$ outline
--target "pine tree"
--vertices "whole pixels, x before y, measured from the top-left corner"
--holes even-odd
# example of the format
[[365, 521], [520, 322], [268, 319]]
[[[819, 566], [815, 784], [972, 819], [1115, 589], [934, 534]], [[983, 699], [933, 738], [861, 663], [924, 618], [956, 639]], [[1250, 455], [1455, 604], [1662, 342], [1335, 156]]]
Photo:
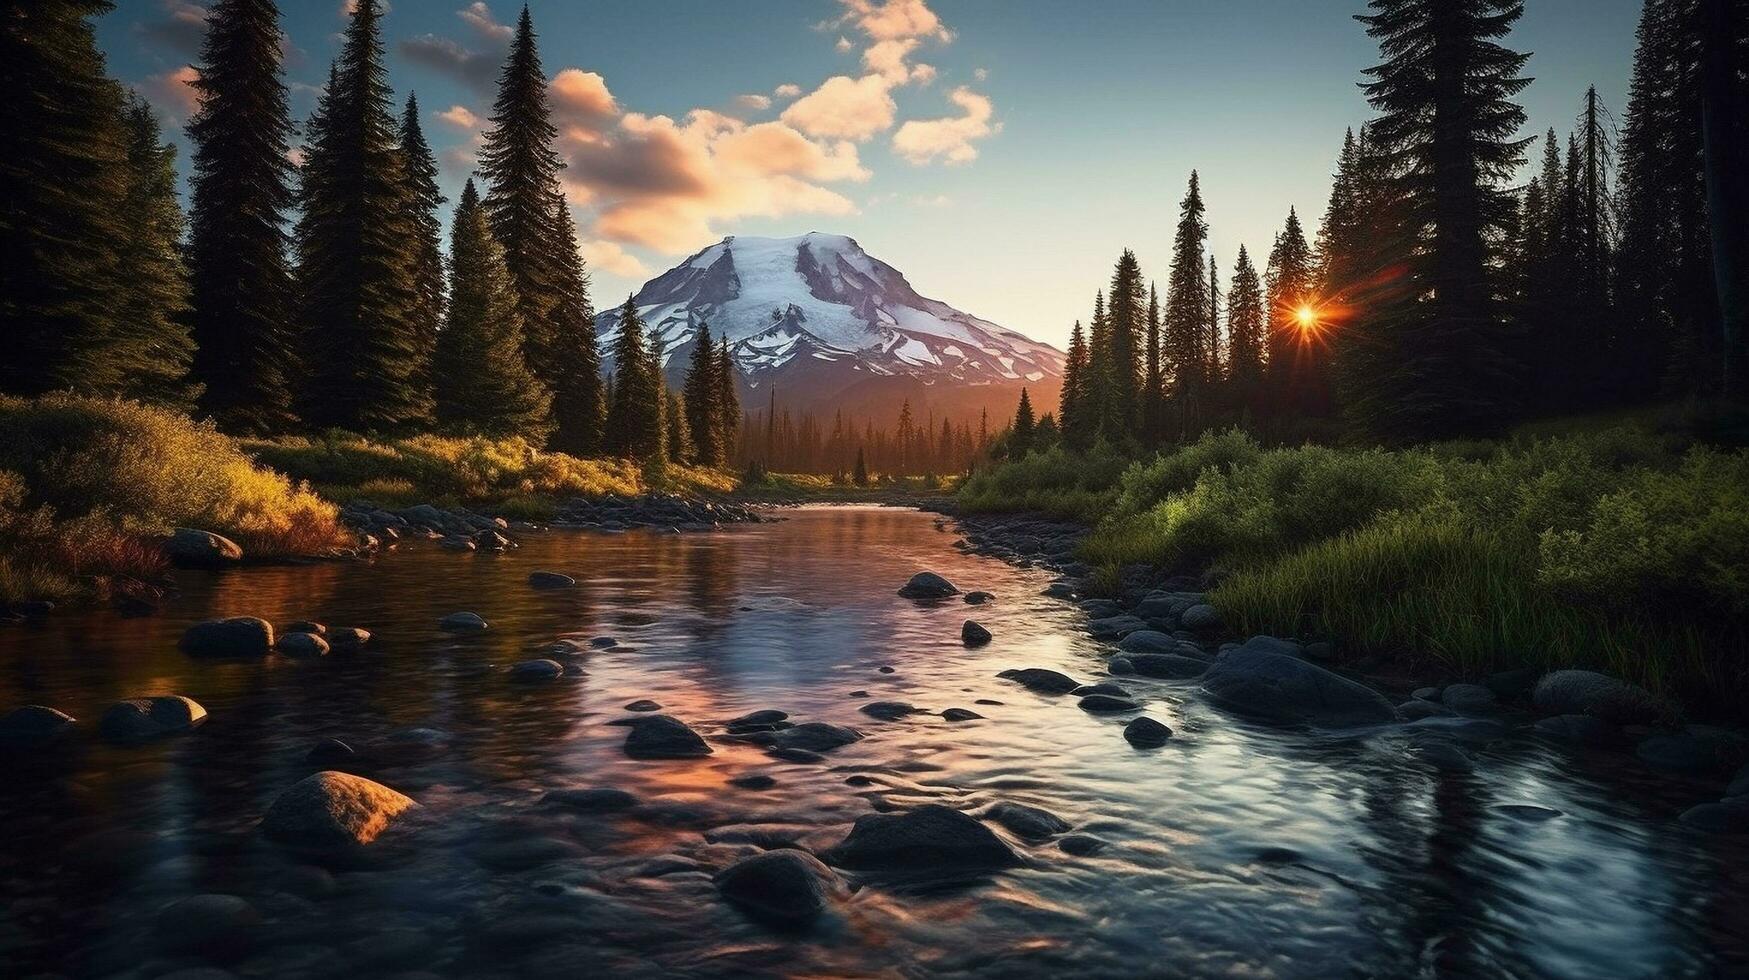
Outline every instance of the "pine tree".
[[557, 229], [560, 286], [554, 316], [552, 377], [546, 379], [552, 389], [555, 428], [548, 443], [551, 449], [582, 456], [600, 451], [605, 403], [601, 375], [601, 359], [595, 328], [595, 315], [589, 293], [589, 278], [578, 244], [569, 206], [562, 195], [553, 199]]
[[1240, 406], [1256, 411], [1260, 410], [1256, 400], [1261, 396], [1265, 374], [1264, 355], [1266, 342], [1267, 320], [1259, 277], [1245, 247], [1241, 245], [1229, 289], [1227, 309], [1228, 335], [1228, 378], [1235, 400]]
[[1106, 310], [1104, 291], [1096, 291], [1090, 326], [1088, 366], [1082, 388], [1084, 411], [1095, 435], [1110, 432], [1114, 401], [1113, 359], [1109, 320]]
[[1073, 326], [1065, 364], [1059, 409], [1065, 441], [1072, 449], [1083, 451], [1091, 445], [1096, 431], [1096, 420], [1089, 416], [1087, 389], [1089, 367], [1087, 343], [1081, 323], [1078, 319]]
[[185, 129], [193, 145], [188, 253], [190, 275], [195, 378], [205, 387], [198, 405], [226, 430], [258, 433], [285, 430], [294, 420], [290, 383], [297, 362], [294, 323], [295, 302], [285, 223], [294, 203], [294, 168], [287, 153], [293, 131], [282, 73], [282, 33], [274, 0], [215, 0], [209, 11], [196, 87], [201, 107]]
[[437, 165], [420, 124], [417, 97], [410, 93], [405, 105], [397, 138], [403, 163], [403, 191], [414, 233], [410, 274], [415, 300], [409, 312], [418, 352], [413, 383], [422, 389], [430, 389], [430, 361], [435, 349], [437, 332], [445, 317], [445, 269], [441, 246], [442, 229], [439, 212], [446, 200], [437, 186]]
[[108, 392], [122, 386], [121, 365], [110, 355], [118, 330], [115, 314], [120, 288], [116, 266], [116, 244], [124, 235], [120, 208], [128, 186], [121, 89], [107, 74], [89, 20], [112, 7], [96, 0], [12, 0], [0, 8], [0, 67], [8, 86], [0, 104], [0, 122], [9, 144], [0, 158], [0, 184], [6, 191], [0, 210], [0, 334], [7, 348], [0, 362], [0, 391], [30, 395], [63, 388]]
[[667, 459], [679, 462], [694, 458], [695, 449], [688, 421], [688, 407], [684, 403], [680, 393], [670, 389], [666, 392], [664, 415], [665, 441], [665, 451]]
[[720, 339], [715, 374], [717, 387], [714, 402], [718, 416], [720, 452], [725, 460], [733, 458], [738, 435], [742, 427], [743, 415], [737, 388], [737, 373], [730, 350], [728, 338], [724, 336]]
[[661, 454], [663, 442], [661, 381], [653, 367], [651, 354], [646, 343], [645, 328], [632, 297], [628, 296], [622, 309], [613, 346], [615, 381], [612, 401], [608, 409], [604, 431], [604, 449], [611, 454], [648, 460]]
[[1180, 206], [1180, 217], [1175, 234], [1167, 299], [1163, 315], [1163, 358], [1170, 367], [1177, 436], [1189, 435], [1207, 410], [1207, 331], [1204, 324], [1209, 306], [1204, 260], [1207, 230], [1197, 171], [1191, 171], [1188, 190]]
[[527, 368], [522, 345], [521, 322], [500, 247], [493, 236], [473, 183], [469, 179], [458, 204], [451, 231], [451, 276], [446, 324], [437, 339], [432, 368], [438, 420], [448, 429], [498, 436], [520, 435], [539, 442], [548, 426], [549, 399]]
[[1115, 267], [1106, 307], [1106, 330], [1109, 346], [1109, 400], [1104, 421], [1109, 437], [1117, 439], [1133, 438], [1137, 431], [1141, 402], [1140, 397], [1143, 375], [1141, 354], [1147, 325], [1142, 276], [1139, 263], [1133, 251], [1124, 249]]
[[1220, 310], [1221, 294], [1218, 278], [1218, 265], [1212, 251], [1208, 258], [1208, 306], [1204, 344], [1207, 355], [1205, 370], [1205, 383], [1211, 387], [1218, 385], [1223, 377], [1222, 354], [1222, 343], [1220, 333]]
[[866, 463], [864, 448], [859, 445], [857, 451], [852, 477], [853, 483], [859, 487], [867, 487], [870, 482], [868, 469]]
[[1036, 423], [1027, 388], [1023, 387], [1011, 429], [1009, 441], [1009, 454], [1011, 458], [1019, 458], [1025, 456], [1032, 448]]
[[[1157, 444], [1164, 436], [1167, 391], [1162, 355], [1161, 316], [1156, 287], [1150, 282], [1147, 327], [1147, 341], [1142, 395], [1141, 428], [1143, 441], [1150, 445]], [[1065, 437], [1073, 445], [1077, 444], [1076, 438], [1071, 438], [1070, 420], [1064, 416], [1062, 423]]]
[[696, 453], [696, 460], [699, 465], [718, 467], [726, 462], [721, 443], [722, 419], [717, 400], [721, 387], [716, 377], [717, 363], [716, 349], [707, 324], [701, 322], [694, 337], [690, 364], [683, 386], [687, 419]]
[[562, 194], [557, 175], [563, 164], [554, 147], [557, 131], [551, 121], [547, 79], [541, 65], [529, 10], [524, 6], [501, 75], [493, 114], [480, 156], [480, 172], [488, 186], [484, 201], [497, 237], [504, 247], [525, 326], [529, 366], [552, 389], [566, 368], [558, 344], [557, 308], [564, 295], [564, 243], [560, 242], [553, 201]]
[[358, 0], [331, 73], [331, 82], [308, 129], [296, 238], [301, 315], [310, 383], [305, 390], [304, 417], [310, 425], [365, 431], [406, 429], [430, 417], [431, 395], [419, 387], [420, 328], [415, 319], [419, 298], [414, 277], [417, 233], [391, 100], [379, 27], [380, 9], [377, 0]]
[[1321, 294], [1328, 298], [1338, 297], [1347, 286], [1351, 273], [1347, 267], [1349, 254], [1354, 244], [1359, 216], [1357, 212], [1356, 187], [1359, 151], [1353, 129], [1349, 128], [1345, 133], [1332, 183], [1331, 194], [1315, 240], [1315, 262]]
[[194, 350], [188, 324], [189, 284], [181, 249], [184, 220], [176, 195], [175, 147], [163, 141], [156, 116], [146, 101], [131, 95], [126, 108], [128, 187], [121, 209], [126, 235], [118, 243], [118, 272], [123, 285], [117, 312], [118, 334], [109, 354], [126, 372], [120, 395], [188, 410], [200, 389], [188, 378]]
[[1528, 57], [1498, 44], [1522, 14], [1522, 0], [1370, 0], [1371, 13], [1359, 18], [1381, 47], [1383, 63], [1367, 71], [1366, 97], [1380, 115], [1373, 123], [1378, 143], [1404, 164], [1397, 180], [1403, 184], [1404, 223], [1420, 246], [1405, 255], [1406, 274], [1415, 282], [1391, 307], [1375, 311], [1371, 334], [1389, 347], [1390, 356], [1374, 363], [1389, 367], [1368, 380], [1363, 397], [1347, 403], [1354, 423], [1371, 434], [1399, 439], [1436, 438], [1491, 431], [1509, 417], [1516, 369], [1505, 349], [1503, 316], [1494, 269], [1500, 236], [1513, 204], [1503, 185], [1521, 163], [1524, 141], [1511, 138], [1524, 121], [1524, 111], [1510, 100], [1529, 83], [1518, 75]]

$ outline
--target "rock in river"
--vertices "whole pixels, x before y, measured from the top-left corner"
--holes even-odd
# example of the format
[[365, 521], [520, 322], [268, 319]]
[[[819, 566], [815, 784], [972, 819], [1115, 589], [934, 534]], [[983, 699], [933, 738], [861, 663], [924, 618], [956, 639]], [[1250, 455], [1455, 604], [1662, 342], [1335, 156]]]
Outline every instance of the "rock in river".
[[555, 680], [564, 674], [564, 666], [556, 661], [548, 659], [529, 659], [517, 663], [509, 668], [508, 673], [511, 680], [524, 683], [539, 683]]
[[1053, 694], [1063, 694], [1073, 690], [1080, 685], [1074, 680], [1066, 675], [1056, 671], [1040, 668], [1006, 669], [996, 676], [1014, 680], [1030, 690], [1038, 693]]
[[275, 646], [274, 628], [265, 620], [255, 617], [233, 617], [225, 619], [203, 621], [190, 626], [184, 633], [180, 642], [181, 648], [189, 655], [207, 657], [265, 657]]
[[849, 890], [838, 874], [810, 854], [798, 850], [784, 849], [757, 854], [738, 861], [715, 875], [713, 881], [723, 898], [755, 919], [779, 926], [800, 926], [812, 921], [832, 904], [849, 898]]
[[1141, 706], [1129, 698], [1107, 694], [1092, 694], [1081, 698], [1078, 705], [1082, 710], [1095, 713], [1117, 713], [1140, 710]]
[[311, 632], [289, 632], [279, 636], [275, 643], [275, 649], [283, 655], [298, 658], [312, 658], [326, 655], [330, 650], [330, 645], [323, 637]]
[[76, 723], [73, 717], [53, 708], [39, 705], [23, 705], [0, 717], [0, 751], [34, 749], [51, 745], [68, 737], [73, 733]]
[[982, 719], [984, 716], [968, 709], [953, 707], [941, 711], [941, 717], [950, 722], [957, 722]]
[[207, 711], [192, 699], [175, 695], [162, 695], [124, 700], [106, 710], [100, 721], [100, 731], [104, 738], [118, 742], [133, 743], [192, 730], [207, 719]]
[[943, 577], [935, 573], [926, 571], [917, 573], [897, 593], [902, 597], [913, 599], [944, 599], [960, 593], [959, 589]]
[[774, 745], [779, 748], [817, 752], [828, 751], [859, 740], [863, 737], [860, 732], [847, 727], [818, 722], [808, 722], [780, 731], [774, 736]]
[[1129, 636], [1129, 634], [1149, 629], [1148, 623], [1132, 615], [1126, 614], [1119, 614], [1108, 617], [1093, 619], [1086, 624], [1089, 634], [1096, 639], [1116, 639]]
[[367, 644], [371, 638], [371, 633], [367, 630], [356, 627], [345, 627], [335, 629], [326, 637], [333, 649], [342, 650], [355, 650]]
[[859, 709], [862, 713], [878, 719], [891, 721], [919, 712], [919, 709], [909, 703], [892, 701], [877, 701], [864, 705]]
[[1534, 706], [1543, 714], [1575, 714], [1590, 715], [1615, 724], [1641, 724], [1655, 720], [1660, 712], [1655, 698], [1644, 689], [1612, 677], [1591, 671], [1571, 669], [1555, 671], [1545, 675], [1537, 683], [1532, 694]]
[[267, 836], [298, 849], [320, 851], [350, 848], [370, 844], [403, 812], [418, 805], [414, 800], [392, 789], [359, 776], [333, 771], [322, 771], [305, 778], [284, 791], [267, 810], [261, 828]]
[[462, 611], [447, 615], [441, 620], [439, 625], [441, 629], [451, 632], [480, 632], [489, 628], [489, 624], [480, 616], [471, 612]]
[[830, 864], [845, 868], [876, 871], [908, 871], [942, 869], [966, 870], [1006, 868], [1019, 864], [1019, 857], [985, 825], [962, 812], [937, 804], [928, 804], [901, 814], [868, 814], [857, 819], [847, 837], [823, 855]]
[[1150, 629], [1145, 629], [1127, 634], [1119, 644], [1119, 649], [1127, 653], [1179, 653], [1181, 645], [1181, 641], [1161, 631]]
[[176, 528], [164, 544], [165, 555], [177, 566], [187, 568], [221, 568], [237, 564], [244, 558], [243, 549], [233, 541], [215, 533], [193, 528]]
[[1202, 679], [1202, 689], [1213, 701], [1238, 712], [1281, 723], [1341, 727], [1389, 722], [1398, 719], [1393, 705], [1376, 691], [1301, 659], [1271, 651], [1251, 641], [1218, 657]]
[[1723, 834], [1749, 834], [1749, 800], [1739, 797], [1733, 797], [1720, 802], [1699, 804], [1682, 813], [1679, 818], [1686, 825], [1705, 832]]
[[1454, 684], [1445, 688], [1440, 695], [1443, 704], [1458, 714], [1470, 717], [1478, 717], [1493, 714], [1498, 710], [1497, 697], [1488, 687], [1477, 684]]
[[625, 754], [634, 758], [649, 759], [668, 759], [697, 758], [712, 754], [712, 750], [699, 735], [684, 723], [669, 715], [657, 714], [634, 719], [624, 745]]
[[1180, 623], [1186, 629], [1198, 632], [1205, 632], [1217, 630], [1222, 626], [1222, 619], [1218, 611], [1214, 606], [1204, 603], [1189, 606], [1180, 617]]
[[1210, 664], [1203, 660], [1172, 653], [1140, 653], [1128, 655], [1128, 659], [1135, 673], [1146, 677], [1179, 680], [1199, 677], [1207, 671]]
[[1069, 830], [1072, 825], [1044, 809], [1008, 801], [1002, 801], [993, 805], [984, 815], [1023, 839], [1030, 841], [1040, 841]]
[[547, 571], [534, 571], [528, 577], [528, 582], [531, 587], [538, 589], [567, 589], [576, 586], [576, 581], [572, 577], [559, 573]]
[[990, 631], [978, 623], [972, 620], [965, 620], [962, 626], [962, 642], [967, 646], [979, 646], [989, 643], [993, 637]]
[[984, 604], [993, 600], [994, 595], [986, 591], [973, 591], [968, 593], [964, 596], [964, 600], [967, 604], [976, 605]]
[[1166, 725], [1147, 717], [1140, 717], [1133, 720], [1126, 725], [1123, 732], [1125, 739], [1138, 748], [1156, 747], [1164, 744], [1173, 736], [1173, 731]]

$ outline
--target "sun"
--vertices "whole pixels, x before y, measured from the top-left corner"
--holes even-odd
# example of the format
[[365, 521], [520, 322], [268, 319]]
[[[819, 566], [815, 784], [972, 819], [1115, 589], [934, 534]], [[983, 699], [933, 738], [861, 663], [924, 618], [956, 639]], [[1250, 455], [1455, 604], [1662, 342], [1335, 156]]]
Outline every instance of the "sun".
[[1302, 305], [1295, 312], [1295, 317], [1302, 330], [1310, 330], [1317, 323], [1317, 312], [1309, 305]]

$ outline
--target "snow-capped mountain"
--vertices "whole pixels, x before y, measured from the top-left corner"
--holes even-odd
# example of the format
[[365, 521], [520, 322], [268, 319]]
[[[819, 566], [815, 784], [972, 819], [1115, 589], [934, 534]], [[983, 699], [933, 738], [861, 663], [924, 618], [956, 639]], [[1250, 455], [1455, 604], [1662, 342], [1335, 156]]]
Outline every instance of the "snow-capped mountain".
[[[917, 293], [898, 270], [867, 254], [852, 238], [816, 232], [789, 238], [731, 236], [699, 252], [643, 286], [633, 299], [642, 319], [662, 345], [671, 377], [686, 370], [699, 323], [708, 324], [713, 338], [726, 337], [749, 392], [762, 401], [767, 385], [776, 385], [785, 405], [878, 410], [869, 399], [883, 403], [903, 392], [917, 402], [961, 405], [982, 401], [1011, 407], [1021, 385], [1054, 392], [1060, 386], [1064, 355], [1051, 347]], [[597, 327], [604, 355], [610, 355], [621, 313], [617, 307], [598, 314]], [[963, 388], [989, 388], [980, 399], [975, 392], [958, 392]]]

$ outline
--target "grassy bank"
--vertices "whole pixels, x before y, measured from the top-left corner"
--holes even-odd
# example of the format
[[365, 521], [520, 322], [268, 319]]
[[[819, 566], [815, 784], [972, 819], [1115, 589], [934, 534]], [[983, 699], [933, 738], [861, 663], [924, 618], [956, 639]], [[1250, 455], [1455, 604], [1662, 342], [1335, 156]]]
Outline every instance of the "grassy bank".
[[104, 588], [105, 580], [120, 576], [147, 581], [163, 574], [164, 560], [156, 541], [175, 526], [198, 526], [230, 537], [256, 558], [314, 554], [344, 542], [333, 505], [291, 479], [256, 465], [234, 440], [175, 413], [130, 402], [48, 395], [36, 400], [0, 398], [0, 600], [65, 599]]
[[1111, 480], [1112, 458], [1081, 460], [1055, 452], [998, 468], [969, 480], [959, 499], [971, 509], [1036, 509], [1076, 517], [1096, 526], [1083, 549], [1086, 560], [1109, 569], [1139, 561], [1173, 571], [1208, 571], [1217, 583], [1212, 599], [1241, 631], [1328, 637], [1350, 653], [1435, 662], [1463, 675], [1519, 665], [1589, 666], [1615, 673], [1691, 704], [1724, 705], [1744, 692], [1749, 617], [1749, 452], [1697, 445], [1689, 436], [1630, 423], [1600, 429], [1404, 449], [1265, 448], [1237, 430], [1213, 435], [1145, 462], [1130, 462]]

